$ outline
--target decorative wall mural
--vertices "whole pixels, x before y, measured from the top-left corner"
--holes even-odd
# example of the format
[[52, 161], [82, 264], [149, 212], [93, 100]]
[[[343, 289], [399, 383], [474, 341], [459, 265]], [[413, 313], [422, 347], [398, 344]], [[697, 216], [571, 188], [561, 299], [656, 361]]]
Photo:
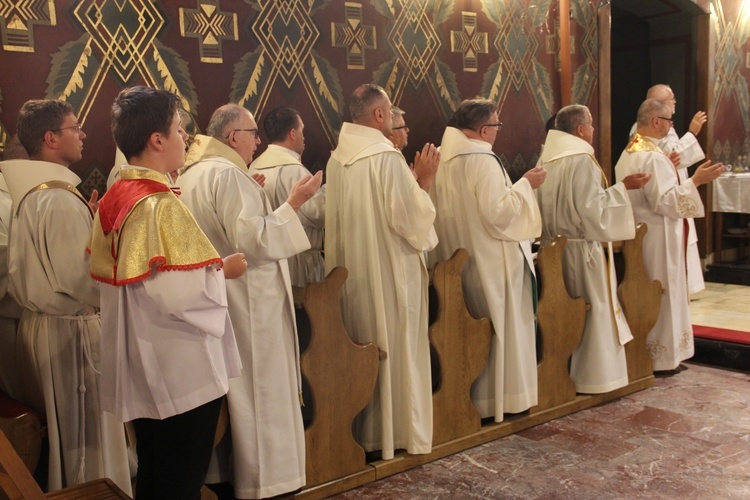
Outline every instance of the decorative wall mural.
[[743, 48], [750, 37], [750, 6], [745, 2], [741, 2], [737, 15], [730, 18], [725, 16], [722, 1], [712, 0], [711, 4], [713, 9], [717, 37], [716, 56], [716, 77], [713, 90], [715, 102], [719, 103], [723, 99], [732, 99], [736, 102], [745, 130], [750, 130], [750, 89], [747, 81], [742, 74], [745, 59]]
[[479, 54], [487, 54], [489, 50], [488, 43], [488, 34], [477, 30], [477, 14], [473, 12], [464, 12], [461, 12], [462, 31], [451, 31], [451, 52], [458, 52], [463, 54], [463, 70], [466, 72], [477, 72], [478, 66], [478, 58]]
[[534, 2], [511, 0], [500, 2], [489, 0], [482, 0], [482, 10], [498, 29], [492, 44], [500, 57], [499, 62], [492, 64], [485, 74], [482, 89], [482, 94], [493, 100], [504, 103], [511, 88], [518, 94], [524, 89], [533, 97], [536, 115], [543, 122], [550, 116], [555, 105], [550, 75], [550, 69], [543, 66], [537, 59], [537, 53], [542, 43], [539, 33], [540, 29], [547, 21], [552, 0], [541, 0]]
[[365, 56], [366, 50], [372, 50], [377, 49], [377, 41], [376, 28], [373, 26], [365, 25], [363, 21], [362, 3], [346, 2], [344, 5], [345, 21], [342, 23], [331, 22], [332, 42], [332, 46], [346, 49], [347, 70], [361, 70], [365, 69]]
[[199, 42], [200, 61], [206, 63], [214, 63], [218, 64], [223, 62], [222, 49], [222, 40], [238, 40], [238, 23], [237, 14], [233, 12], [222, 12], [219, 0], [198, 0], [196, 9], [179, 8], [180, 33], [184, 37], [197, 38]]
[[449, 66], [436, 57], [444, 42], [435, 28], [448, 20], [454, 9], [454, 0], [432, 0], [388, 2], [384, 0], [374, 0], [371, 5], [380, 13], [389, 19], [390, 31], [388, 35], [388, 42], [394, 53], [394, 57], [379, 68], [373, 75], [374, 82], [382, 86], [395, 104], [399, 104], [405, 87], [409, 82], [416, 89], [426, 86], [445, 121], [451, 116], [460, 99], [460, 94], [456, 81], [455, 75]]
[[55, 26], [57, 22], [54, 0], [0, 0], [0, 30], [2, 38], [3, 49], [7, 51], [26, 52], [34, 52], [34, 25]]
[[573, 0], [570, 5], [572, 18], [583, 32], [583, 37], [571, 41], [571, 52], [580, 52], [582, 60], [578, 67], [574, 69], [572, 85], [572, 103], [584, 104], [588, 103], [594, 98], [593, 91], [596, 85], [598, 73], [598, 31], [597, 4], [586, 0]]
[[110, 76], [118, 79], [123, 87], [129, 85], [137, 74], [147, 85], [170, 90], [181, 96], [185, 110], [194, 114], [199, 102], [190, 77], [186, 61], [175, 51], [163, 45], [156, 37], [165, 24], [165, 18], [157, 7], [157, 3], [145, 0], [84, 0], [77, 3], [72, 12], [74, 19], [84, 32], [80, 38], [62, 45], [59, 51], [52, 55], [51, 71], [47, 79], [46, 97], [63, 99], [71, 103], [77, 111], [80, 123], [84, 123], [106, 77]]
[[261, 45], [256, 50], [243, 56], [235, 66], [230, 99], [249, 109], [256, 116], [260, 116], [266, 105], [270, 91], [280, 83], [290, 90], [297, 81], [302, 85], [309, 99], [313, 104], [320, 123], [333, 147], [342, 122], [343, 106], [343, 96], [336, 69], [313, 49], [321, 33], [311, 18], [315, 11], [325, 6], [329, 2], [321, 0], [257, 0], [252, 2], [252, 6], [261, 12], [253, 21], [252, 30]]

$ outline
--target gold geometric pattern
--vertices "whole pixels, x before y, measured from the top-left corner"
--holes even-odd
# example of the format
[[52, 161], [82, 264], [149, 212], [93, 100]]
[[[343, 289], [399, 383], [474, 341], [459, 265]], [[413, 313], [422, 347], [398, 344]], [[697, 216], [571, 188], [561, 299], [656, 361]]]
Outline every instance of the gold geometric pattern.
[[305, 8], [301, 0], [274, 0], [266, 3], [258, 18], [254, 23], [252, 28], [254, 33], [268, 53], [273, 55], [270, 62], [283, 79], [289, 89], [302, 71], [304, 63], [308, 60], [312, 49], [320, 34], [309, 13]]
[[184, 37], [198, 38], [199, 42], [200, 60], [205, 63], [223, 63], [221, 40], [238, 40], [238, 29], [237, 13], [220, 12], [219, 0], [198, 0], [196, 9], [179, 8], [180, 33]]
[[7, 51], [24, 52], [34, 52], [33, 25], [56, 26], [56, 16], [54, 0], [0, 0], [0, 31], [2, 35], [3, 49]]
[[332, 46], [337, 47], [346, 48], [347, 54], [347, 69], [365, 69], [365, 49], [377, 49], [376, 30], [374, 26], [367, 26], [363, 24], [362, 3], [345, 2], [345, 23], [331, 23], [332, 33]]
[[510, 80], [518, 93], [524, 85], [532, 73], [539, 44], [536, 33], [535, 27], [530, 24], [527, 16], [520, 16], [520, 20], [517, 16], [508, 15], [503, 18], [494, 44]]
[[477, 14], [473, 12], [462, 12], [462, 31], [451, 31], [451, 52], [459, 52], [463, 54], [463, 70], [466, 72], [477, 72], [478, 62], [478, 54], [487, 54], [489, 50], [488, 43], [488, 34], [476, 31], [477, 23]]
[[157, 34], [165, 24], [165, 20], [152, 1], [144, 0], [85, 0], [78, 3], [73, 12], [75, 17], [92, 37], [93, 42], [105, 57], [103, 65], [103, 73], [107, 73], [111, 67], [123, 82], [128, 82], [136, 69], [143, 70], [146, 53], [152, 45]]
[[[555, 30], [547, 35], [545, 37], [545, 53], [552, 55], [555, 55], [555, 68], [557, 72], [561, 71], [561, 65], [559, 41], [559, 33], [560, 23], [558, 17], [555, 20]], [[571, 32], [570, 39], [570, 53], [575, 55], [575, 37]]]
[[397, 17], [388, 39], [410, 78], [415, 86], [421, 83], [427, 76], [434, 64], [436, 56], [441, 46], [441, 40], [426, 12], [427, 2], [415, 2], [406, 3]]

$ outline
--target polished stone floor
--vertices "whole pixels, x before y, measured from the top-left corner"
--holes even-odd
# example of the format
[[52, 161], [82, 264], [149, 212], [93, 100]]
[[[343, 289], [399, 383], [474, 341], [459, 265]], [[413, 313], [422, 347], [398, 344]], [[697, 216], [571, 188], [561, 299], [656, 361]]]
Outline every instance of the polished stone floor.
[[[418, 498], [501, 499], [620, 499], [643, 498], [666, 499], [750, 499], [750, 374], [686, 363], [688, 369], [671, 377], [657, 378], [654, 387], [607, 404], [579, 412], [339, 495], [337, 499], [414, 499]], [[750, 331], [750, 287], [707, 283], [707, 289], [694, 297], [691, 305], [695, 324]]]

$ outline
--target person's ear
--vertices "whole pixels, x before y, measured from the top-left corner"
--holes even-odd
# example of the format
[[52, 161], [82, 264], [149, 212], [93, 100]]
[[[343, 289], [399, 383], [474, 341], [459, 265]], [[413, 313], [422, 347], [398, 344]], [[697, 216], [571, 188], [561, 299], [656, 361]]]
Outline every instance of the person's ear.
[[43, 141], [46, 146], [51, 149], [57, 149], [59, 146], [59, 138], [57, 134], [51, 131], [46, 131], [43, 137]]
[[146, 145], [157, 151], [161, 151], [163, 149], [162, 144], [162, 137], [160, 133], [154, 132], [149, 136], [149, 140], [148, 140]]

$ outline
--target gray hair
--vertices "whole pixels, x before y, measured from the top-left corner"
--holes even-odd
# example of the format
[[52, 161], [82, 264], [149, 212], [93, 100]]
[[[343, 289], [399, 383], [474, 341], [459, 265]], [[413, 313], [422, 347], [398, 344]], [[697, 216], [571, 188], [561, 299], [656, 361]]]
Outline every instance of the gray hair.
[[590, 115], [590, 111], [586, 106], [577, 104], [566, 106], [558, 112], [555, 121], [555, 129], [574, 135], [578, 126], [586, 123]]
[[240, 120], [241, 114], [245, 108], [236, 104], [227, 104], [216, 109], [211, 117], [206, 130], [207, 135], [224, 142], [232, 126]]
[[666, 114], [671, 114], [671, 107], [663, 101], [651, 98], [653, 99], [646, 99], [639, 107], [637, 115], [637, 126], [648, 126], [654, 117], [664, 116]]
[[405, 111], [400, 108], [396, 106], [392, 106], [392, 108], [391, 109], [394, 116], [399, 116], [404, 115], [407, 113]]

